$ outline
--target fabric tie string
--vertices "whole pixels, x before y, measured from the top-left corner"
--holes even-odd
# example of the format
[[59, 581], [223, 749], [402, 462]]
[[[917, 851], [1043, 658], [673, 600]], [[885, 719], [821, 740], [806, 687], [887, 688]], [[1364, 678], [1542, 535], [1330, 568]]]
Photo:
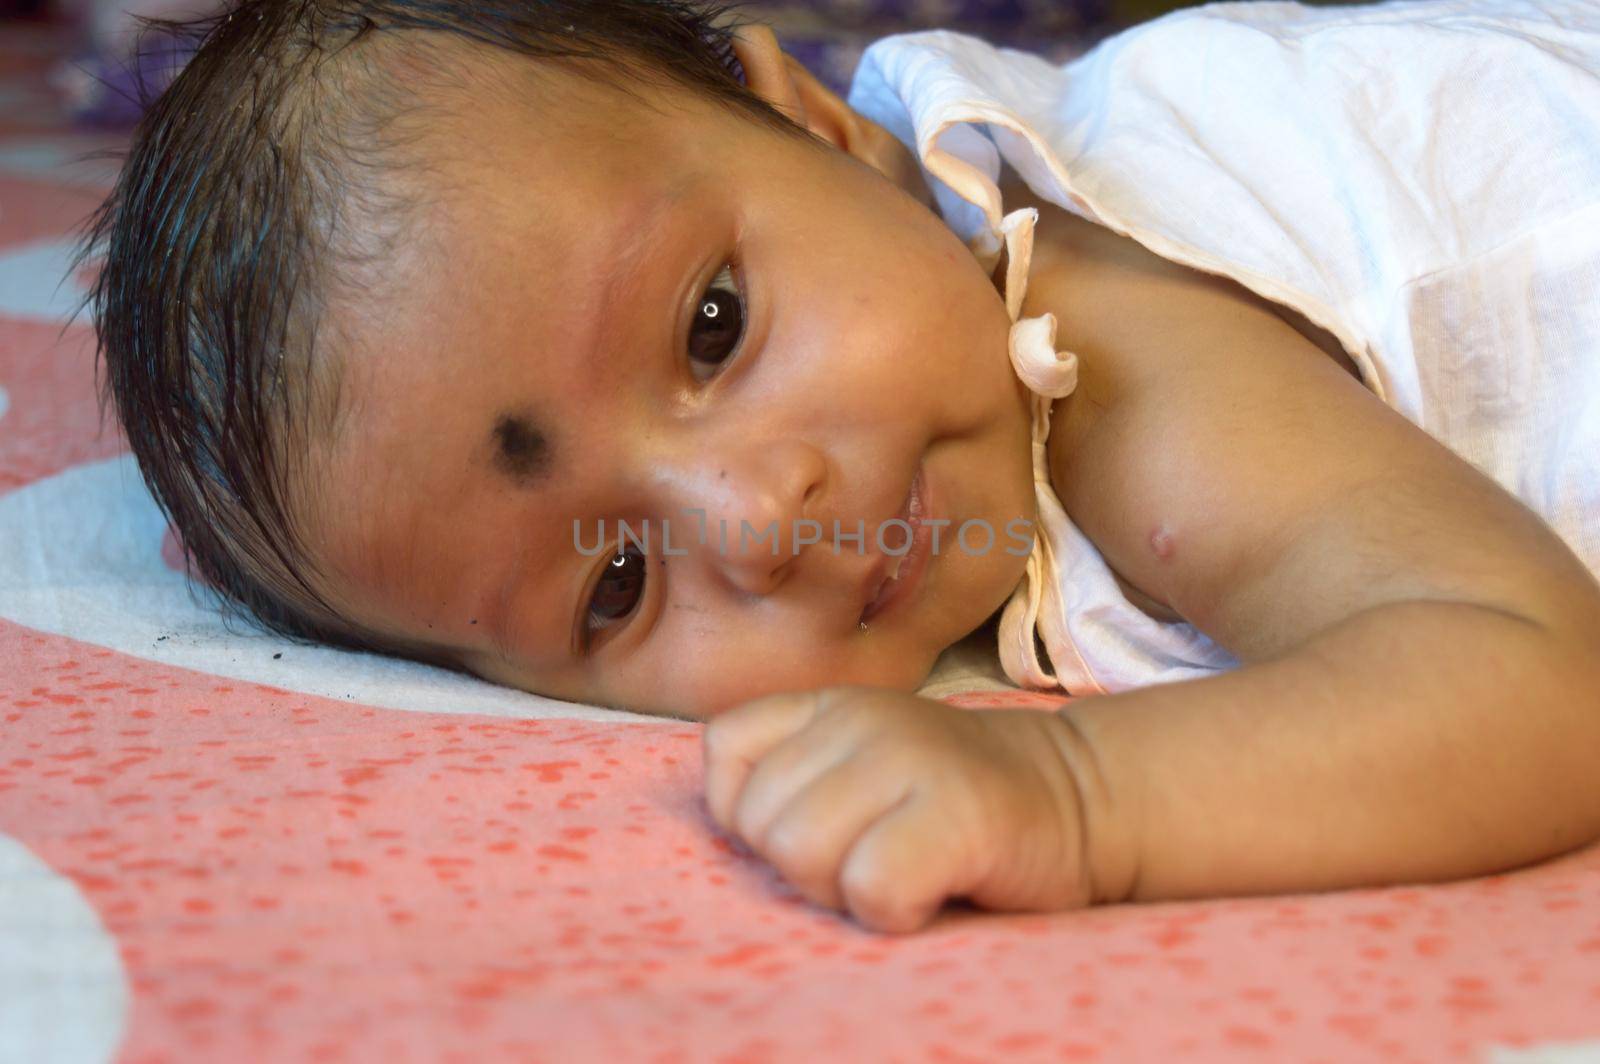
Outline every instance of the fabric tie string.
[[[1058, 352], [1055, 346], [1057, 323], [1052, 314], [1022, 319], [1021, 311], [1026, 292], [1038, 210], [1026, 207], [1005, 216], [998, 227], [1006, 248], [1005, 302], [1012, 325], [1009, 335], [1009, 355], [1014, 371], [1033, 394], [1031, 445], [1035, 495], [1041, 511], [1058, 506], [1050, 481], [1046, 447], [1054, 401], [1072, 393], [1078, 381], [1078, 358], [1073, 352]], [[1025, 575], [1002, 612], [999, 631], [999, 650], [1003, 670], [1014, 683], [1033, 689], [1056, 689], [1062, 685], [1040, 660], [1034, 641], [1037, 626], [1048, 647], [1073, 645], [1063, 627], [1065, 612], [1050, 543], [1039, 531], [1037, 521]]]

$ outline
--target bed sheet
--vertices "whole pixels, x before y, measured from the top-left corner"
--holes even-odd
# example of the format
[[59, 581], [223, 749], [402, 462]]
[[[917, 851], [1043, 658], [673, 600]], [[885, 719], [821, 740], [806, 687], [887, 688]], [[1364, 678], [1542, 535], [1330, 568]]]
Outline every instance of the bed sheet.
[[[117, 139], [71, 131], [44, 82], [65, 41], [55, 30], [0, 28], [0, 1063], [199, 1061], [816, 1061], [1600, 1060], [1600, 848], [1476, 881], [1313, 895], [1110, 907], [1075, 913], [995, 915], [953, 905], [922, 933], [886, 938], [805, 902], [769, 868], [717, 833], [701, 801], [700, 727], [540, 699], [418, 666], [297, 646], [225, 626], [184, 584], [160, 519], [95, 397], [91, 330], [73, 315], [84, 279], [67, 275], [74, 227], [105, 191], [108, 167], [80, 157]], [[1003, 691], [981, 662], [949, 660], [929, 693], [967, 707], [1058, 704], [1050, 697]]]

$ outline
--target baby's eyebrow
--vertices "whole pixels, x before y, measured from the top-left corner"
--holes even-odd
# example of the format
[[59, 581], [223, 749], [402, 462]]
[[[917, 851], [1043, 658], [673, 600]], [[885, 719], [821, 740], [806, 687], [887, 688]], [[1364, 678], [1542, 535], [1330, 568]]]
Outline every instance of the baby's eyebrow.
[[[606, 264], [603, 282], [598, 285], [599, 319], [607, 319], [620, 291], [631, 290], [641, 269], [651, 260], [650, 251], [659, 245], [662, 228], [701, 180], [696, 172], [679, 176], [661, 192], [638, 199], [630, 213], [625, 212], [615, 229], [611, 252], [598, 260]], [[491, 431], [495, 467], [519, 488], [532, 488], [549, 479], [552, 459], [548, 435], [537, 427], [537, 419], [528, 411], [506, 411], [498, 417]]]
[[548, 479], [552, 462], [548, 438], [535, 423], [535, 419], [526, 412], [508, 412], [500, 415], [491, 431], [495, 452], [495, 467], [519, 487], [531, 488]]

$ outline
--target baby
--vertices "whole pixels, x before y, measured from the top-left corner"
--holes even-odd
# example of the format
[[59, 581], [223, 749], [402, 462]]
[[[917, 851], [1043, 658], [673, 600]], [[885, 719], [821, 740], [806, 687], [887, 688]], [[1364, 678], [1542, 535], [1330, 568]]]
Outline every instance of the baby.
[[[267, 625], [295, 636], [414, 657], [559, 698], [704, 720], [709, 812], [813, 899], [889, 932], [922, 927], [949, 897], [1003, 910], [1435, 880], [1522, 866], [1600, 838], [1600, 585], [1559, 534], [1494, 481], [1378, 399], [1341, 337], [1230, 279], [1183, 264], [1040, 193], [1049, 181], [1006, 173], [995, 184], [849, 106], [783, 53], [770, 31], [678, 2], [276, 0], [235, 6], [148, 115], [93, 236], [107, 255], [95, 302], [109, 386], [140, 466], [202, 577]], [[914, 695], [942, 650], [999, 619], [1013, 675], [1038, 685], [1034, 624], [1062, 676], [1072, 653], [1050, 621], [1068, 516], [1146, 623], [1187, 626], [1241, 665], [1189, 682], [1110, 685], [1057, 711], [966, 712]], [[960, 194], [1005, 222], [968, 241], [941, 216]]]

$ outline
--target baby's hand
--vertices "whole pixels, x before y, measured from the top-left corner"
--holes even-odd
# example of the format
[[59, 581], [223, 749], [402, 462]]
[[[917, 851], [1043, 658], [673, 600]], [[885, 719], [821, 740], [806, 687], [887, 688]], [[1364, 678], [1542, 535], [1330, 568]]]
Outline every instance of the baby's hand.
[[1077, 786], [1052, 730], [1062, 726], [1054, 714], [1027, 710], [970, 712], [897, 691], [864, 687], [838, 687], [770, 696], [745, 703], [707, 721], [704, 736], [707, 802], [714, 821], [743, 840], [814, 902], [850, 912], [869, 929], [894, 932], [917, 931], [937, 913], [946, 898], [963, 896], [988, 909], [1046, 911], [1083, 907], [1092, 901]]

